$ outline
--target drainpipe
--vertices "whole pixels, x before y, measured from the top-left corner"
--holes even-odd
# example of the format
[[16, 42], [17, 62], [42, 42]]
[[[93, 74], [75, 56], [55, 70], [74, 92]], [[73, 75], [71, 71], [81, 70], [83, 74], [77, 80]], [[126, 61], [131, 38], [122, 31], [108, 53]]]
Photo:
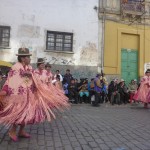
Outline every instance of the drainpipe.
[[[104, 46], [105, 34], [104, 36], [105, 32], [105, 11], [104, 4], [104, 0], [99, 0], [99, 11], [100, 9], [100, 1], [102, 1], [102, 8], [101, 6], [102, 12], [101, 11], [102, 15], [101, 13], [102, 19], [100, 19], [100, 16], [99, 19], [100, 20], [102, 21], [102, 35], [101, 42], [99, 39], [99, 41], [101, 44], [101, 62], [100, 69], [102, 70], [97, 70], [102, 72], [100, 73], [103, 73], [104, 67]], [[99, 22], [99, 27], [97, 28], [100, 28], [100, 21]], [[99, 30], [99, 34], [100, 36], [100, 32]], [[100, 12], [99, 13], [100, 15]]]

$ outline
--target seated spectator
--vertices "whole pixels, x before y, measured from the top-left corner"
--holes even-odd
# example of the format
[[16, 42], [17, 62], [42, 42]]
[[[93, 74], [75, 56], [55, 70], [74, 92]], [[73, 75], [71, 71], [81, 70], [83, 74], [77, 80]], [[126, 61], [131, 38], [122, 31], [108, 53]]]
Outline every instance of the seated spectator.
[[75, 83], [78, 84], [78, 79], [75, 79]]
[[109, 101], [108, 97], [108, 93], [107, 86], [106, 87], [105, 83], [102, 82], [101, 94], [102, 96], [102, 103], [105, 102], [105, 103]]
[[56, 83], [55, 81], [54, 85], [61, 90], [63, 90], [62, 86], [62, 82], [60, 80], [60, 75], [57, 75], [56, 78]]
[[56, 74], [54, 75], [54, 79], [55, 81], [58, 74], [60, 77], [60, 82], [64, 81], [63, 80], [63, 79], [62, 75], [61, 75], [59, 70], [56, 70]]
[[101, 103], [105, 102], [103, 101], [107, 102], [108, 100], [108, 95], [107, 97], [108, 92], [107, 89], [107, 85], [108, 85], [106, 77], [104, 75], [106, 74], [103, 73], [100, 78], [101, 84], [102, 85], [101, 90], [102, 102]]
[[120, 95], [121, 103], [127, 104], [129, 102], [129, 98], [128, 89], [126, 85], [124, 80], [122, 78], [119, 84], [119, 91]]
[[108, 85], [107, 78], [106, 78], [104, 73], [103, 72], [100, 79], [104, 81], [102, 82], [106, 85]]
[[101, 76], [101, 74], [97, 74], [97, 75], [94, 80], [94, 86], [95, 96], [95, 100], [92, 104], [94, 105], [92, 106], [99, 106], [99, 102], [100, 104], [102, 100], [101, 99], [101, 91], [102, 85], [100, 80]]
[[72, 77], [70, 84], [69, 83], [68, 88], [69, 100], [74, 101], [77, 105], [78, 101], [78, 98], [77, 85], [75, 82], [75, 81]]
[[69, 97], [69, 96], [68, 93], [69, 95], [68, 88], [68, 84], [65, 79], [64, 81], [63, 79], [63, 89], [66, 96]]
[[91, 78], [91, 80], [88, 84], [89, 98], [91, 101], [91, 97], [95, 94], [94, 87], [94, 78]]
[[110, 99], [111, 101], [111, 96], [112, 90], [111, 92], [112, 88], [113, 84], [114, 84], [114, 80], [112, 80], [108, 86], [108, 98], [110, 103], [111, 103]]
[[[86, 78], [81, 84], [79, 88], [78, 87], [79, 91], [79, 95], [81, 98], [81, 102], [84, 101], [86, 103], [88, 100], [89, 95], [88, 86], [88, 81], [87, 83]], [[84, 100], [82, 99], [84, 95], [85, 97], [86, 95], [86, 99]]]
[[120, 103], [120, 94], [118, 90], [119, 90], [118, 87], [118, 79], [114, 79], [111, 83], [108, 88], [110, 96], [110, 101], [112, 105], [117, 104], [119, 105]]
[[131, 82], [128, 87], [128, 89], [130, 97], [130, 103], [132, 103], [133, 99], [133, 95], [134, 97], [136, 90], [137, 92], [138, 86], [136, 78], [135, 80], [131, 80]]

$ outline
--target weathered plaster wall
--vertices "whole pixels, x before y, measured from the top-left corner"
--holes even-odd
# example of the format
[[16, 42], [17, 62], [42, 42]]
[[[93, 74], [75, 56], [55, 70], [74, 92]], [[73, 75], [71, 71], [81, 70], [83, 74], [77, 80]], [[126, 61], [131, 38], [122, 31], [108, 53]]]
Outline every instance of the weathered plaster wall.
[[[89, 81], [96, 76], [98, 72], [97, 71], [97, 67], [95, 66], [90, 66], [92, 67], [87, 66], [83, 66], [67, 65], [60, 65], [52, 64], [52, 68], [51, 69], [53, 74], [55, 74], [56, 69], [57, 70], [60, 70], [60, 72], [63, 76], [68, 68], [69, 70], [70, 68], [71, 73], [73, 76], [73, 77], [78, 79], [79, 81], [81, 77], [82, 78], [88, 78]], [[106, 74], [106, 77], [109, 84], [111, 80], [112, 81], [115, 77], [116, 78], [120, 79], [120, 76], [115, 74], [114, 75], [112, 74], [113, 75]], [[32, 64], [33, 68], [36, 68], [36, 64]]]
[[[57, 70], [60, 70], [60, 72], [63, 76], [65, 74], [67, 69], [70, 69], [71, 73], [73, 76], [73, 77], [78, 79], [79, 80], [81, 78], [88, 78], [90, 81], [90, 79], [95, 77], [97, 73], [97, 67], [95, 66], [90, 67], [86, 66], [81, 66], [65, 65], [60, 65], [52, 64], [52, 69], [51, 69], [53, 74], [55, 74], [56, 69]], [[32, 64], [33, 68], [36, 68], [36, 64]]]
[[[19, 0], [14, 1], [10, 0], [1, 0], [0, 11], [0, 25], [11, 26], [10, 49], [4, 49], [0, 50], [0, 59], [3, 60], [12, 62], [16, 61], [16, 56], [13, 54], [16, 54], [19, 47], [28, 47], [33, 55], [32, 59], [32, 63], [35, 63], [38, 57], [46, 57], [47, 61], [53, 64], [62, 65], [70, 65], [97, 66], [98, 62], [98, 55], [100, 55], [98, 48], [98, 12], [94, 9], [94, 6], [98, 6], [98, 0], [52, 0], [43, 0], [45, 1], [37, 0], [25, 0], [27, 1]], [[47, 30], [55, 31], [70, 32], [74, 34], [73, 48], [73, 52], [72, 54], [48, 52], [44, 52], [46, 49], [46, 34]]]

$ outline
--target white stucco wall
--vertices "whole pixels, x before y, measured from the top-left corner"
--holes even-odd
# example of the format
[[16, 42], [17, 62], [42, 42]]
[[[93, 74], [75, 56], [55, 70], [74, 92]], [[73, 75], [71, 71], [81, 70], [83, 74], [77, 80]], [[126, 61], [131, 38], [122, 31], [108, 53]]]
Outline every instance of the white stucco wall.
[[[16, 54], [19, 47], [28, 47], [32, 51], [33, 55], [32, 59], [32, 63], [35, 63], [38, 57], [46, 57], [50, 63], [60, 64], [93, 66], [97, 66], [100, 53], [100, 46], [98, 46], [98, 41], [101, 39], [97, 36], [101, 34], [98, 30], [98, 17], [97, 12], [94, 8], [94, 6], [98, 6], [98, 0], [14, 0], [16, 1], [8, 0], [0, 0], [0, 25], [11, 26], [10, 49], [0, 49], [0, 60], [10, 61], [12, 62], [16, 61]], [[46, 49], [46, 30], [66, 32], [72, 32], [74, 35], [73, 54], [60, 53], [48, 52], [44, 52]], [[66, 62], [64, 64], [62, 59]]]

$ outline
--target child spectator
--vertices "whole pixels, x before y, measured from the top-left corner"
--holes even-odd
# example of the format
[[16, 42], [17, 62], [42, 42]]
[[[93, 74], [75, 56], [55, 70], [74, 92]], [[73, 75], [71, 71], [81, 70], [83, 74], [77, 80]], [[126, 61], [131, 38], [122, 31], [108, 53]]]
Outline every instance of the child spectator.
[[55, 86], [61, 90], [63, 90], [62, 86], [62, 82], [60, 80], [60, 76], [58, 75], [57, 74], [56, 79]]

